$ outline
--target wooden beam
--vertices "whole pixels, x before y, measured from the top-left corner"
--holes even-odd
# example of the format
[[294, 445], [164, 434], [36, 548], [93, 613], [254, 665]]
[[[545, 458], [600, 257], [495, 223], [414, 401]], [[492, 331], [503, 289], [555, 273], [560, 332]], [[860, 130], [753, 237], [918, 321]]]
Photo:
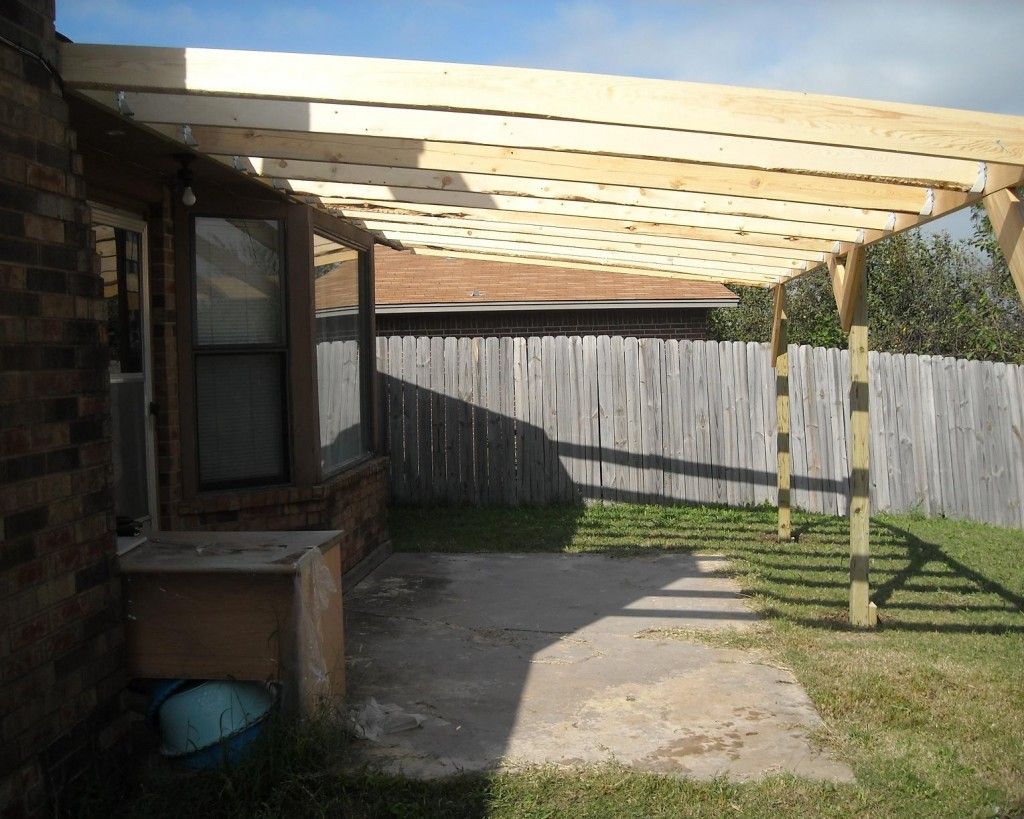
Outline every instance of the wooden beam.
[[868, 314], [863, 255], [848, 258], [846, 276], [857, 279], [856, 284], [847, 290], [853, 302], [850, 308], [849, 347], [851, 381], [850, 460], [850, 586], [849, 613], [851, 625], [861, 627], [875, 626], [875, 609], [870, 600], [869, 577], [870, 491], [869, 454], [870, 423], [869, 414]]
[[[484, 174], [643, 187], [739, 196], [917, 214], [925, 208], [932, 191], [935, 211], [944, 213], [968, 203], [970, 190], [978, 175], [958, 181], [956, 189], [870, 181], [827, 175], [778, 172], [768, 170], [632, 157], [482, 145], [335, 134], [300, 133], [191, 124], [192, 135], [204, 153], [294, 161], [337, 162], [394, 168], [427, 169], [457, 174]], [[155, 124], [150, 126], [170, 139], [181, 140], [181, 126]]]
[[[846, 260], [844, 256], [840, 256], [833, 254], [828, 257], [827, 262], [827, 269], [836, 306], [837, 312], [841, 315], [843, 310], [844, 284], [846, 265]], [[848, 332], [848, 327], [843, 329]]]
[[728, 253], [709, 252], [695, 249], [672, 249], [661, 247], [648, 247], [641, 243], [623, 243], [589, 242], [585, 240], [523, 236], [507, 233], [479, 233], [471, 237], [459, 236], [448, 233], [384, 230], [382, 234], [409, 247], [428, 246], [444, 248], [477, 249], [486, 252], [514, 249], [524, 249], [569, 255], [598, 257], [606, 255], [610, 258], [629, 258], [642, 256], [647, 260], [665, 264], [705, 262], [696, 266], [741, 271], [745, 270], [756, 271], [762, 270], [767, 273], [802, 272], [809, 263], [797, 260]]
[[589, 251], [523, 243], [476, 243], [459, 241], [438, 243], [426, 242], [402, 242], [403, 247], [413, 250], [424, 248], [442, 251], [456, 250], [494, 255], [508, 255], [544, 258], [569, 262], [580, 261], [597, 264], [617, 265], [663, 271], [677, 271], [695, 274], [709, 273], [713, 274], [722, 273], [734, 276], [734, 280], [761, 283], [780, 280], [786, 276], [801, 272], [785, 268], [760, 267], [697, 259], [657, 256], [649, 254], [617, 253], [605, 251]]
[[779, 356], [785, 353], [786, 337], [785, 333], [787, 317], [786, 312], [784, 286], [780, 284], [773, 288], [773, 317], [770, 342], [770, 358], [774, 367]]
[[623, 236], [656, 236], [691, 242], [696, 241], [718, 244], [743, 245], [760, 250], [765, 249], [796, 250], [824, 255], [832, 250], [835, 243], [827, 240], [740, 231], [726, 231], [646, 221], [635, 221], [619, 218], [580, 217], [555, 214], [474, 208], [456, 208], [435, 204], [398, 204], [392, 201], [313, 197], [312, 199], [337, 215], [360, 222], [397, 219], [418, 221], [424, 217], [443, 220], [452, 225], [490, 223], [507, 230], [522, 225], [575, 230], [615, 232]]
[[776, 374], [777, 450], [777, 497], [778, 519], [777, 535], [779, 542], [789, 542], [792, 538], [791, 511], [791, 471], [788, 333], [784, 283], [775, 286], [773, 327], [771, 343], [772, 361]]
[[[913, 226], [920, 219], [919, 214], [897, 214], [891, 210], [875, 210], [740, 196], [697, 193], [687, 191], [640, 187], [632, 184], [615, 184], [530, 178], [500, 175], [334, 163], [267, 159], [257, 156], [244, 156], [243, 160], [255, 175], [289, 181], [297, 187], [302, 187], [294, 180], [344, 183], [437, 191], [446, 191], [493, 195], [497, 194], [600, 203], [788, 220], [880, 230], [897, 231]], [[234, 165], [238, 157], [225, 155], [212, 155], [225, 164]]]
[[417, 255], [472, 259], [500, 263], [519, 264], [546, 267], [553, 267], [639, 275], [695, 281], [713, 282], [758, 287], [769, 287], [777, 283], [777, 277], [767, 277], [763, 280], [753, 281], [734, 274], [722, 271], [685, 272], [677, 271], [664, 271], [651, 268], [629, 267], [618, 265], [609, 265], [571, 260], [546, 258], [541, 256], [511, 255], [500, 255], [457, 250], [443, 250], [431, 248], [417, 248], [412, 251]]
[[679, 239], [654, 235], [640, 235], [629, 232], [595, 231], [539, 225], [513, 224], [467, 220], [455, 223], [441, 218], [405, 216], [394, 219], [362, 220], [361, 224], [364, 228], [389, 238], [400, 239], [402, 235], [419, 234], [529, 241], [562, 246], [593, 247], [706, 258], [721, 258], [775, 266], [802, 267], [820, 262], [825, 254], [782, 248], [765, 248], [747, 245]]
[[861, 300], [866, 304], [867, 295], [866, 290], [865, 261], [866, 263], [865, 250], [861, 245], [853, 245], [847, 253], [843, 283], [843, 301], [840, 311], [840, 320], [844, 331], [850, 332], [854, 319], [854, 314]]
[[[123, 101], [141, 123], [173, 125], [189, 124], [289, 132], [375, 136], [394, 139], [460, 143], [680, 161], [804, 174], [831, 175], [888, 183], [895, 181], [930, 187], [962, 189], [964, 185], [973, 186], [978, 178], [977, 160], [951, 159], [891, 151], [871, 151], [791, 141], [779, 141], [696, 131], [685, 131], [549, 119], [538, 119], [440, 110], [399, 108], [365, 105], [134, 92], [127, 90]], [[108, 107], [115, 108], [114, 93], [86, 90], [79, 93]], [[132, 88], [124, 77], [119, 87]]]
[[863, 270], [865, 259], [865, 249], [859, 245], [852, 245], [844, 257], [831, 257], [828, 261], [829, 274], [843, 332], [850, 332], [860, 288], [865, 286], [864, 275], [852, 275], [851, 270], [858, 269]]
[[985, 208], [993, 227], [997, 240], [1007, 262], [1020, 298], [1024, 303], [1024, 204], [1018, 192], [1008, 189], [989, 194], [984, 200]]
[[198, 94], [217, 94], [374, 105], [465, 111], [486, 111], [501, 114], [694, 131], [895, 152], [911, 150], [914, 154], [1024, 164], [1024, 118], [921, 106], [857, 100], [848, 98], [689, 83], [538, 70], [379, 59], [222, 50], [84, 45], [60, 44], [61, 73], [67, 85], [80, 88], [140, 88]]
[[428, 250], [444, 253], [458, 252], [483, 254], [494, 257], [520, 257], [530, 259], [536, 258], [562, 262], [566, 267], [576, 262], [664, 272], [676, 272], [694, 277], [715, 276], [729, 276], [731, 281], [759, 286], [777, 282], [794, 273], [781, 268], [761, 269], [746, 266], [709, 262], [704, 260], [668, 259], [640, 254], [615, 254], [595, 252], [591, 254], [556, 249], [546, 246], [533, 246], [525, 245], [496, 248], [449, 245], [405, 245], [407, 249], [415, 251]]
[[439, 205], [445, 208], [510, 211], [595, 218], [631, 220], [737, 232], [750, 232], [845, 242], [871, 241], [885, 234], [881, 231], [865, 231], [843, 226], [776, 219], [749, 217], [593, 202], [504, 195], [494, 195], [442, 190], [430, 191], [412, 188], [298, 180], [288, 179], [286, 188], [297, 195], [317, 196], [328, 203], [336, 199], [388, 202], [398, 205]]

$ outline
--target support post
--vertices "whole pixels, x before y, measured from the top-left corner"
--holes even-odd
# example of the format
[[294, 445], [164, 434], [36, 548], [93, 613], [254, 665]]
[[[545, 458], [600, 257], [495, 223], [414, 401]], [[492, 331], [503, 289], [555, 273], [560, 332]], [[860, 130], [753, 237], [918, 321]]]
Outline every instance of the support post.
[[870, 512], [869, 489], [869, 442], [870, 428], [869, 405], [868, 331], [867, 287], [864, 278], [863, 253], [847, 259], [846, 276], [856, 277], [857, 281], [847, 292], [851, 301], [847, 306], [851, 320], [848, 334], [851, 377], [850, 470], [850, 588], [849, 611], [851, 625], [861, 627], [873, 627], [876, 623], [876, 608], [870, 600], [869, 581], [869, 520]]
[[983, 201], [996, 237], [1006, 259], [1020, 298], [1024, 301], [1024, 202], [1018, 193], [1008, 188], [988, 195]]
[[789, 542], [792, 538], [791, 511], [791, 474], [789, 376], [787, 320], [784, 284], [775, 286], [775, 304], [771, 348], [773, 365], [776, 371], [777, 449], [777, 480], [778, 542]]

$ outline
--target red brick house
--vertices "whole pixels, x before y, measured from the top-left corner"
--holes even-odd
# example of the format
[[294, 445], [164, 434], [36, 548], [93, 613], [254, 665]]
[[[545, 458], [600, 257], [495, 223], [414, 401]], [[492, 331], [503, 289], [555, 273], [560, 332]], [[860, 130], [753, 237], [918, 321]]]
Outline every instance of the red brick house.
[[[180, 534], [167, 550], [175, 561], [196, 563], [207, 548], [205, 530], [257, 530], [264, 551], [288, 547], [286, 529], [314, 563], [322, 534], [331, 538], [330, 639], [321, 640], [341, 656], [340, 576], [386, 550], [386, 457], [380, 452], [374, 377], [374, 239], [454, 256], [529, 259], [538, 268], [414, 270], [422, 292], [386, 298], [380, 317], [440, 315], [435, 327], [409, 325], [404, 332], [669, 332], [650, 317], [659, 310], [700, 311], [729, 298], [716, 284], [702, 290], [592, 275], [613, 272], [775, 288], [772, 358], [779, 368], [779, 538], [790, 540], [791, 463], [786, 417], [786, 283], [824, 265], [829, 269], [840, 320], [850, 335], [850, 623], [868, 628], [877, 622], [869, 584], [869, 372], [864, 247], [982, 200], [1023, 294], [1024, 120], [1010, 116], [662, 81], [320, 55], [89, 45], [58, 47], [52, 0], [8, 0], [0, 8], [0, 723], [0, 814], [40, 815], [101, 749], [120, 745], [127, 731], [122, 694], [131, 671], [133, 587], [125, 567], [157, 539], [118, 555], [147, 530]], [[164, 617], [179, 632], [192, 626], [204, 639], [178, 642], [183, 664], [205, 650], [223, 579], [206, 587], [204, 618]], [[218, 631], [232, 651], [266, 597], [251, 593]], [[585, 302], [572, 275], [551, 269], [568, 263], [589, 270]], [[701, 318], [679, 315], [685, 334], [699, 333]], [[281, 583], [281, 600], [300, 599], [300, 584]], [[247, 536], [219, 536], [227, 554]], [[458, 328], [450, 315], [478, 321]]]
[[[708, 318], [710, 309], [735, 306], [738, 296], [722, 284], [558, 267], [547, 267], [455, 257], [418, 255], [378, 246], [375, 256], [377, 335], [475, 336], [612, 335], [701, 340], [709, 337]], [[324, 291], [324, 303], [330, 302], [331, 294]]]
[[[373, 321], [373, 240], [368, 234], [210, 159], [182, 156], [174, 144], [63, 90], [58, 73], [52, 2], [6, 2], [0, 15], [0, 78], [4, 115], [0, 133], [0, 679], [0, 814], [33, 815], [61, 798], [65, 785], [98, 749], [119, 745], [127, 730], [120, 698], [128, 679], [121, 580], [116, 565], [118, 549], [151, 530], [342, 530], [342, 568], [350, 569], [386, 547], [386, 460], [379, 452], [374, 406]], [[313, 277], [314, 253], [345, 260], [339, 271], [351, 295], [346, 316], [315, 320]], [[317, 388], [317, 361], [339, 344], [345, 347], [344, 400]]]

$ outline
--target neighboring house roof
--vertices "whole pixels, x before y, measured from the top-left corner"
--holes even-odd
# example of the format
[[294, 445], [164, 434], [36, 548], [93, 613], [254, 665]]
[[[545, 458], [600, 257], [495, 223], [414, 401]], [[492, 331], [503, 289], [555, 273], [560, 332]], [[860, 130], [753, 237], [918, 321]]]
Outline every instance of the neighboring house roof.
[[[734, 306], [739, 297], [719, 283], [618, 273], [422, 255], [376, 246], [375, 253], [376, 302], [378, 312], [389, 313], [581, 308], [652, 307], [707, 307]], [[318, 302], [318, 309], [331, 308]]]

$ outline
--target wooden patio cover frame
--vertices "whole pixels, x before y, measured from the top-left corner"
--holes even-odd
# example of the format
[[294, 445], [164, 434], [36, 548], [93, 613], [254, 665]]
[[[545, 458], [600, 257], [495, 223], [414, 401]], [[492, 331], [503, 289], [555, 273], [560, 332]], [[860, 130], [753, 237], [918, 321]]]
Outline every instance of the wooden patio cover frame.
[[984, 202], [1024, 300], [1024, 205], [1014, 188], [1024, 184], [1024, 117], [786, 92], [540, 70], [284, 53], [72, 44], [61, 45], [61, 71], [67, 88], [171, 139], [361, 225], [386, 244], [420, 253], [776, 288], [772, 349], [777, 371], [779, 539], [791, 538], [785, 282], [826, 266], [851, 352], [851, 623], [875, 625], [868, 584], [868, 393], [865, 246], [980, 201]]

